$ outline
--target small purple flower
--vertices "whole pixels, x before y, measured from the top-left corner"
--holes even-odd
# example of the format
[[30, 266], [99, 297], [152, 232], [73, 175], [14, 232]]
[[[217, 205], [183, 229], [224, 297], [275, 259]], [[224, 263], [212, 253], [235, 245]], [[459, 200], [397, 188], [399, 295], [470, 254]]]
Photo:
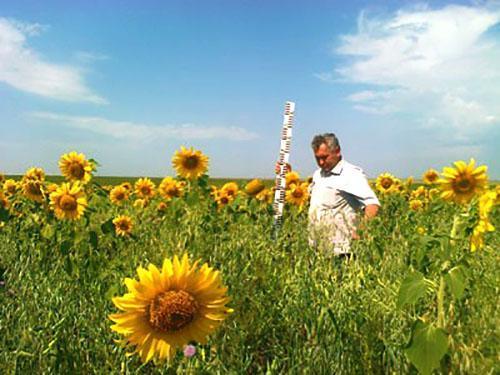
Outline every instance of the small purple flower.
[[186, 358], [190, 358], [195, 355], [196, 351], [196, 347], [195, 346], [190, 344], [185, 346], [183, 351], [184, 355]]

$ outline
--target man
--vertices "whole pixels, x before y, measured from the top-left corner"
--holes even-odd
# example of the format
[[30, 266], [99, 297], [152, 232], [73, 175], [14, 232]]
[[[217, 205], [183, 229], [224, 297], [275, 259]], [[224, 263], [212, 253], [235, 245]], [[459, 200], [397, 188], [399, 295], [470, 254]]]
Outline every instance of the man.
[[334, 133], [327, 133], [320, 135], [316, 135], [313, 139], [311, 145], [319, 168], [314, 172], [312, 182], [310, 186], [311, 198], [309, 210], [309, 236], [311, 245], [321, 248], [333, 249], [334, 254], [346, 257], [350, 257], [350, 247], [352, 239], [359, 238], [356, 231], [359, 223], [359, 213], [364, 211], [364, 218], [369, 219], [375, 217], [378, 211], [380, 204], [375, 194], [370, 187], [366, 177], [361, 168], [351, 164], [342, 159], [340, 144]]
[[[342, 159], [339, 141], [333, 132], [320, 135], [316, 135], [313, 139], [311, 145], [319, 168], [314, 172], [310, 188], [311, 198], [309, 210], [309, 240], [311, 245], [321, 249], [332, 250], [334, 254], [343, 257], [350, 257], [350, 247], [352, 239], [358, 239], [357, 231], [360, 212], [364, 212], [364, 219], [371, 219], [377, 215], [380, 204], [375, 194], [370, 187], [362, 169], [349, 163]], [[291, 171], [291, 166], [287, 165], [285, 169]], [[276, 165], [277, 171], [279, 171], [279, 165]]]

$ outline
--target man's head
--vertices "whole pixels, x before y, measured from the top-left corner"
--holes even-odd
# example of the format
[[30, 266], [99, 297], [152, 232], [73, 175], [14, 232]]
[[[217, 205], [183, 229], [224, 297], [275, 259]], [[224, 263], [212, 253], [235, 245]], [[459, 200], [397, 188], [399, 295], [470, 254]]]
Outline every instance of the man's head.
[[320, 168], [325, 171], [329, 171], [334, 168], [341, 159], [341, 154], [340, 145], [338, 140], [334, 133], [326, 133], [325, 134], [317, 135], [313, 138], [311, 144], [317, 163]]

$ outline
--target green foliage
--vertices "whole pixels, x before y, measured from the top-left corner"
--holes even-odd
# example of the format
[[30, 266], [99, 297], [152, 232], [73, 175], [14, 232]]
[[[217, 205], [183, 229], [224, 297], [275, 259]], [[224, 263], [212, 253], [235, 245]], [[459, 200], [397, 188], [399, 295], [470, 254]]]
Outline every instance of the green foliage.
[[[45, 206], [26, 201], [16, 208], [22, 216], [11, 215], [0, 231], [0, 373], [306, 373], [333, 374], [414, 373], [416, 368], [425, 374], [440, 366], [444, 373], [491, 373], [495, 371], [498, 353], [497, 316], [499, 271], [496, 250], [500, 245], [498, 232], [488, 233], [486, 249], [470, 254], [467, 234], [458, 233], [452, 246], [449, 238], [450, 228], [458, 209], [437, 200], [422, 212], [409, 212], [403, 196], [385, 197], [380, 215], [364, 227], [361, 238], [352, 245], [356, 258], [350, 261], [341, 260], [324, 251], [311, 248], [308, 243], [307, 210], [300, 212], [294, 207], [286, 207], [283, 225], [277, 237], [273, 238], [271, 206], [242, 197], [221, 210], [205, 192], [211, 181], [203, 181], [201, 186], [194, 186], [185, 198], [169, 200], [166, 212], [157, 212], [155, 200], [144, 209], [135, 208], [130, 201], [119, 207], [110, 204], [107, 194], [94, 185], [86, 217], [77, 222], [59, 221]], [[137, 356], [126, 357], [126, 351], [114, 342], [119, 336], [110, 330], [108, 315], [117, 311], [110, 298], [125, 293], [123, 278], [136, 276], [136, 267], [150, 263], [161, 265], [164, 258], [185, 253], [220, 270], [235, 311], [205, 345], [197, 345], [197, 354], [188, 360], [179, 354], [171, 364], [141, 364]], [[134, 222], [133, 237], [116, 237], [112, 220], [121, 213], [131, 216]], [[500, 226], [497, 208], [490, 217], [494, 226]], [[437, 324], [438, 309], [442, 310], [445, 321], [443, 327]], [[440, 305], [435, 294], [444, 291]], [[426, 228], [426, 234], [418, 234], [417, 227]]]

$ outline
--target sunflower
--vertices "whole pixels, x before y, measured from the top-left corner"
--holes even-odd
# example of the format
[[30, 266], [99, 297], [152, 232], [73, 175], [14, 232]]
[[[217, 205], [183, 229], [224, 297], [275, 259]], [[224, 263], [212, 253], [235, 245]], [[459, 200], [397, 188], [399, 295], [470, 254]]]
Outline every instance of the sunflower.
[[72, 152], [62, 155], [59, 161], [59, 167], [62, 174], [67, 180], [72, 181], [79, 181], [82, 183], [88, 183], [92, 176], [92, 172], [94, 168], [93, 164], [86, 159], [83, 153], [78, 154], [77, 152], [73, 151]]
[[218, 207], [220, 208], [227, 205], [233, 201], [234, 200], [234, 196], [230, 195], [227, 191], [220, 189], [214, 194], [214, 198], [217, 203]]
[[228, 182], [222, 186], [221, 190], [226, 192], [229, 196], [234, 197], [237, 195], [239, 189], [237, 183], [233, 182]]
[[119, 186], [121, 186], [127, 190], [130, 191], [132, 190], [132, 184], [129, 182], [124, 182]]
[[15, 194], [18, 188], [18, 184], [15, 180], [11, 179], [7, 179], [4, 183], [3, 186], [3, 190], [5, 194], [10, 196]]
[[398, 182], [399, 180], [391, 174], [389, 173], [383, 173], [377, 177], [375, 185], [378, 191], [384, 194], [392, 193], [396, 191], [397, 191]]
[[406, 179], [404, 184], [407, 189], [411, 189], [412, 185], [414, 184], [414, 180], [413, 176], [410, 176]]
[[264, 203], [272, 203], [273, 197], [273, 190], [268, 188], [265, 188], [259, 192], [255, 197], [255, 199]]
[[194, 179], [198, 178], [203, 175], [207, 171], [208, 165], [208, 157], [198, 150], [194, 150], [192, 147], [187, 149], [182, 145], [180, 150], [176, 151], [172, 160], [173, 167], [174, 167], [178, 175], [188, 179]]
[[422, 210], [424, 206], [424, 202], [421, 200], [417, 199], [413, 199], [409, 201], [409, 205], [410, 209], [414, 211], [418, 211]]
[[184, 192], [184, 182], [178, 181], [171, 177], [167, 175], [162, 181], [159, 186], [159, 190], [162, 196], [167, 200], [171, 200], [172, 198], [179, 197], [183, 196]]
[[76, 182], [74, 183], [64, 183], [54, 192], [50, 194], [50, 205], [58, 219], [68, 219], [75, 220], [81, 217], [87, 206], [87, 201], [81, 185], [80, 183]]
[[153, 197], [156, 193], [155, 190], [155, 184], [148, 178], [141, 178], [135, 182], [135, 191], [136, 195], [143, 199], [149, 199]]
[[115, 227], [115, 231], [117, 235], [122, 236], [126, 236], [130, 235], [133, 225], [132, 220], [129, 216], [123, 215], [121, 215], [117, 217], [112, 221]]
[[451, 167], [444, 167], [442, 174], [443, 178], [437, 181], [440, 185], [441, 191], [442, 189], [441, 197], [446, 200], [453, 201], [459, 204], [466, 204], [477, 194], [481, 193], [487, 189], [487, 166], [483, 166], [475, 167], [475, 160], [471, 159], [468, 165], [463, 161], [458, 161], [454, 162], [455, 168]]
[[423, 175], [423, 182], [426, 184], [430, 185], [434, 184], [438, 181], [439, 177], [439, 172], [431, 168], [430, 167]]
[[24, 176], [23, 175], [23, 180], [34, 180], [43, 182], [45, 179], [45, 173], [43, 169], [41, 168], [35, 167], [27, 170]]
[[10, 204], [7, 198], [1, 190], [0, 192], [0, 208], [2, 208], [7, 209], [10, 205]]
[[109, 192], [109, 197], [112, 203], [116, 205], [121, 205], [124, 201], [128, 199], [129, 195], [129, 191], [122, 186], [121, 185], [117, 185], [111, 189], [110, 194]]
[[252, 179], [245, 187], [245, 191], [247, 195], [251, 196], [255, 196], [265, 188], [265, 186], [260, 179]]
[[297, 206], [302, 207], [307, 201], [309, 197], [308, 185], [307, 183], [303, 183], [301, 184], [297, 184], [292, 186], [286, 193], [286, 200], [287, 202]]
[[298, 173], [294, 171], [293, 171], [286, 173], [285, 177], [286, 183], [286, 188], [289, 189], [294, 185], [298, 184], [300, 181], [300, 177]]
[[426, 228], [421, 226], [417, 227], [417, 233], [421, 235], [425, 235], [427, 232]]
[[427, 198], [429, 195], [429, 193], [425, 186], [419, 186], [417, 189], [413, 190], [410, 194], [410, 200], [417, 199], [427, 199]]
[[485, 220], [483, 219], [488, 219], [490, 213], [493, 209], [497, 196], [497, 195], [496, 191], [491, 190], [482, 194], [479, 199], [479, 215], [480, 219]]
[[167, 207], [168, 207], [166, 202], [160, 201], [162, 202], [159, 202], [156, 208], [158, 212], [162, 213], [166, 211]]
[[145, 208], [148, 204], [148, 200], [144, 199], [136, 199], [133, 204], [134, 207], [137, 208]]
[[109, 315], [114, 324], [111, 329], [125, 336], [122, 341], [124, 345], [135, 348], [133, 352], [138, 354], [145, 363], [152, 359], [171, 360], [178, 349], [182, 349], [184, 345], [194, 342], [205, 344], [207, 335], [211, 334], [233, 310], [225, 306], [230, 300], [226, 295], [227, 289], [222, 283], [219, 272], [205, 264], [200, 267], [198, 261], [191, 265], [186, 254], [180, 261], [176, 255], [173, 259], [165, 259], [161, 270], [151, 263], [147, 269], [138, 266], [137, 272], [140, 280], [126, 278], [125, 281], [128, 291], [124, 296], [113, 298], [113, 304], [123, 312]]
[[22, 187], [23, 194], [29, 199], [41, 203], [44, 199], [45, 195], [44, 193], [43, 182], [39, 180], [31, 179], [27, 179], [23, 178]]
[[491, 232], [495, 230], [495, 227], [490, 223], [488, 219], [481, 219], [478, 223], [474, 228], [472, 234], [470, 238], [470, 248], [472, 252], [473, 252], [484, 247], [484, 234], [487, 232]]

